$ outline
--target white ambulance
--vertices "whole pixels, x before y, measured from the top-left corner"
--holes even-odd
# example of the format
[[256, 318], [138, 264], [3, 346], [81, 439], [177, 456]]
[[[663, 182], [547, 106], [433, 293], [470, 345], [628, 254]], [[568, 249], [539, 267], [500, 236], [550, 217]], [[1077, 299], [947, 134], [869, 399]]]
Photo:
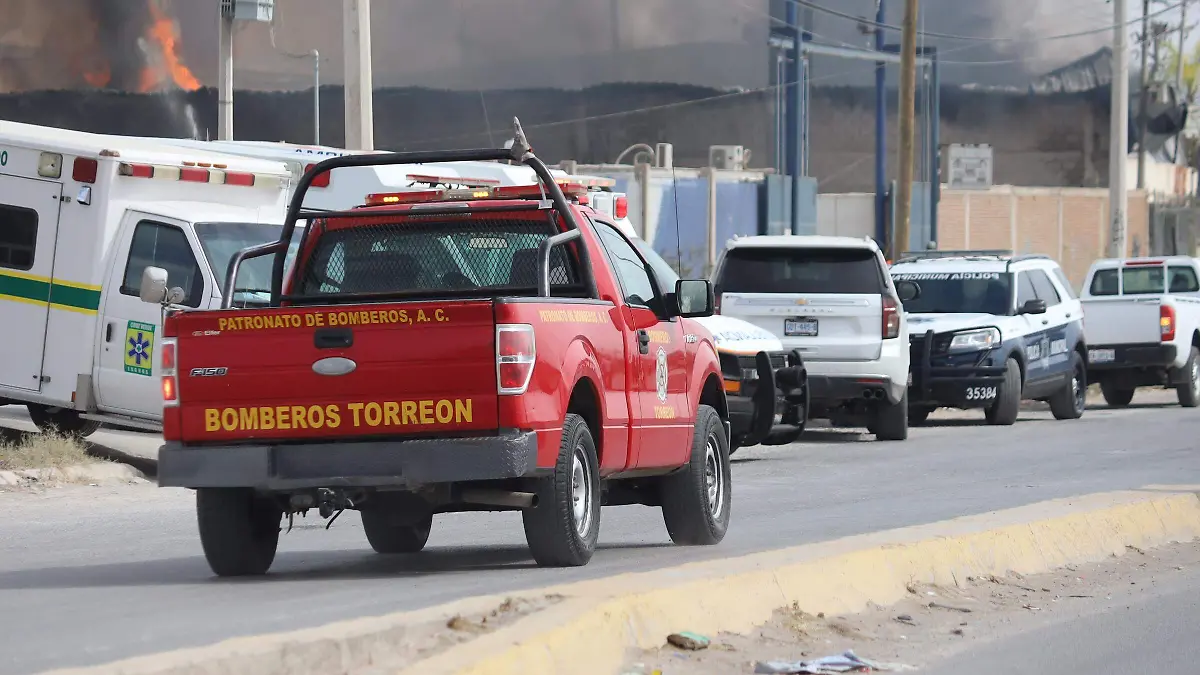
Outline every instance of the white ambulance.
[[[286, 210], [291, 178], [282, 163], [167, 146], [151, 140], [99, 135], [0, 121], [0, 322], [4, 327], [4, 349], [0, 350], [0, 405], [26, 405], [36, 425], [82, 436], [106, 422], [153, 431], [161, 426], [161, 399], [157, 344], [162, 310], [138, 298], [144, 270], [152, 266], [167, 270], [169, 286], [183, 289], [182, 306], [218, 307], [227, 263], [241, 248], [277, 238]], [[244, 265], [239, 281], [266, 286], [269, 282], [269, 258]]]

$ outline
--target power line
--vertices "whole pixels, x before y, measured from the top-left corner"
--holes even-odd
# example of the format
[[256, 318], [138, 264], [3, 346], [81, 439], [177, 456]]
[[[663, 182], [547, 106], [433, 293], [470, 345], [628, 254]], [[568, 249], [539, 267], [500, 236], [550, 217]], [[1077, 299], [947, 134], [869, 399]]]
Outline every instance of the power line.
[[[971, 41], [983, 43], [1027, 43], [1062, 40], [1102, 34], [1123, 26], [1130, 26], [1142, 22], [1142, 16], [1124, 22], [1086, 30], [1040, 37], [965, 36], [939, 32], [919, 31], [918, 35], [922, 37], [963, 41]], [[853, 21], [862, 26], [888, 30], [895, 32], [903, 32], [901, 27], [885, 23], [879, 23], [868, 19], [825, 7], [809, 0], [786, 0], [787, 2], [825, 14]], [[1149, 14], [1146, 18], [1153, 18], [1180, 8], [1184, 2], [1178, 2]]]

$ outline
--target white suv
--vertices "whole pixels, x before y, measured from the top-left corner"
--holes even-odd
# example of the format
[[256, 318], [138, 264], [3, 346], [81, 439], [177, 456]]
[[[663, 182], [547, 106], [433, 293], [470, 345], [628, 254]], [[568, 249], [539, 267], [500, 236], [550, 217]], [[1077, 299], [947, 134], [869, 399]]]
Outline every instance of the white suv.
[[865, 426], [880, 440], [905, 440], [909, 431], [907, 390], [910, 355], [906, 321], [884, 258], [875, 242], [869, 238], [783, 235], [734, 238], [722, 254], [713, 273], [718, 313], [753, 323], [777, 335], [786, 350], [797, 352], [807, 368], [811, 417], [826, 418], [841, 426]]

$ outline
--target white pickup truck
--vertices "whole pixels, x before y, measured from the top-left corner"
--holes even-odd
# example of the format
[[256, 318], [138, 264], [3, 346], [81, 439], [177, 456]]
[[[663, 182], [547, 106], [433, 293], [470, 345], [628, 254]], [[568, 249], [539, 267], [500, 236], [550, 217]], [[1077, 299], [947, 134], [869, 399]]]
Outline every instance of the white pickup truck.
[[1102, 259], [1092, 265], [1083, 287], [1084, 331], [1088, 349], [1088, 381], [1100, 384], [1106, 402], [1111, 406], [1129, 405], [1136, 388], [1148, 386], [1176, 388], [1180, 405], [1188, 407], [1200, 406], [1200, 259], [1183, 256], [1148, 258]]

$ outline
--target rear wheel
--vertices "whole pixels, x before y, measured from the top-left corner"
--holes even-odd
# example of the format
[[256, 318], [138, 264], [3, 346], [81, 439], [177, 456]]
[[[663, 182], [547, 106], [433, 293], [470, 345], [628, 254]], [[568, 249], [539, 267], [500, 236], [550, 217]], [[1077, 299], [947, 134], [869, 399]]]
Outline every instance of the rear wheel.
[[1013, 425], [1017, 419], [1022, 393], [1022, 379], [1019, 365], [1015, 359], [1009, 358], [1006, 362], [1004, 380], [999, 389], [997, 398], [985, 411], [985, 417], [988, 423], [994, 425]]
[[274, 500], [257, 494], [252, 489], [234, 488], [201, 488], [196, 491], [196, 504], [200, 537], [205, 556], [213, 572], [219, 576], [240, 576], [265, 574], [272, 564], [277, 548], [282, 510]]
[[432, 522], [432, 514], [427, 514], [415, 523], [399, 524], [393, 522], [392, 514], [385, 510], [366, 509], [360, 512], [365, 533], [369, 543], [376, 552], [383, 554], [402, 554], [419, 552], [425, 547], [430, 534]]
[[576, 414], [568, 414], [564, 421], [558, 458], [552, 475], [537, 480], [535, 506], [522, 512], [525, 533], [533, 558], [540, 566], [581, 566], [587, 564], [593, 555], [598, 537], [600, 517], [600, 493], [597, 454], [592, 436], [584, 419]]
[[1118, 387], [1108, 382], [1101, 382], [1100, 385], [1101, 392], [1107, 405], [1111, 407], [1123, 407], [1129, 405], [1134, 395], [1135, 390], [1131, 388], [1127, 389]]
[[63, 408], [49, 407], [36, 404], [28, 404], [27, 409], [32, 421], [42, 432], [55, 433], [82, 438], [89, 436], [100, 428], [101, 422], [81, 418], [79, 411]]
[[895, 405], [884, 400], [876, 408], [874, 424], [870, 427], [878, 440], [885, 441], [893, 441], [906, 440], [908, 435], [909, 419], [908, 392], [906, 391]]
[[664, 520], [672, 541], [680, 545], [713, 545], [719, 543], [726, 534], [731, 512], [731, 495], [729, 454], [721, 419], [714, 408], [702, 404], [698, 409], [689, 464], [678, 471], [662, 478], [661, 493]]
[[1184, 407], [1196, 407], [1200, 402], [1200, 349], [1193, 346], [1190, 351], [1190, 356], [1184, 367], [1187, 381], [1177, 386], [1177, 394], [1180, 405]]
[[1086, 373], [1083, 359], [1078, 352], [1072, 351], [1070, 362], [1072, 371], [1070, 382], [1048, 399], [1052, 414], [1058, 420], [1078, 419], [1083, 415], [1086, 404], [1087, 388]]

